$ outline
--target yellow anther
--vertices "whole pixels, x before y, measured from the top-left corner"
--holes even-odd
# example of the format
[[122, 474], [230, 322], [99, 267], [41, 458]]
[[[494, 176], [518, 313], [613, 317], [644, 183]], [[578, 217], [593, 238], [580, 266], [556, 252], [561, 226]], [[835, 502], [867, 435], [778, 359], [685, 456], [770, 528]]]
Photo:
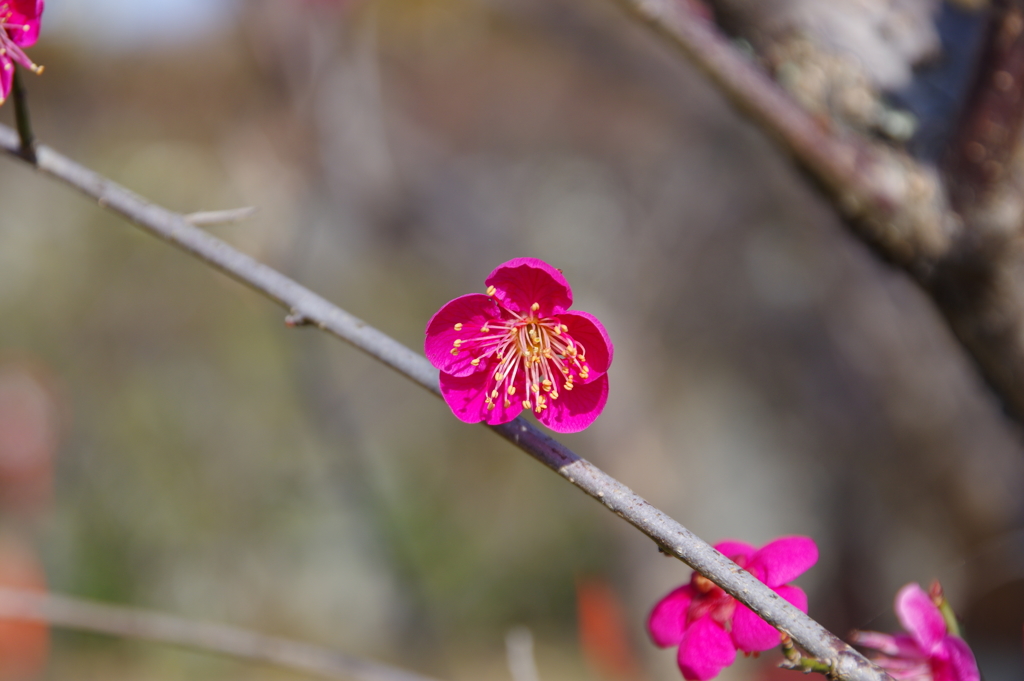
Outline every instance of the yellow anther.
[[570, 391], [573, 389], [573, 384], [570, 382], [566, 382], [564, 386], [563, 386], [565, 390]]
[[508, 395], [514, 395], [516, 390], [515, 386], [513, 385], [508, 387], [507, 392]]
[[490, 328], [486, 324], [482, 327], [481, 328], [481, 332], [486, 333], [490, 332]]
[[493, 389], [491, 393], [491, 398], [497, 398], [499, 393], [497, 389]]
[[546, 389], [550, 389], [552, 386], [552, 381], [549, 379], [543, 379], [542, 384]]
[[493, 410], [495, 407], [494, 403], [492, 402], [491, 402], [487, 404], [487, 409], [489, 410]]
[[556, 391], [552, 391], [550, 394], [551, 399], [553, 400], [557, 400], [560, 394]]
[[463, 325], [460, 321], [460, 323], [456, 323], [454, 326], [454, 330], [457, 331], [461, 331], [463, 327]]
[[495, 380], [499, 382], [503, 380], [504, 377], [502, 373], [498, 372], [495, 372], [494, 377]]
[[568, 332], [568, 330], [569, 330], [567, 326], [563, 324], [562, 326], [561, 324], [561, 330], [564, 332]]
[[531, 311], [536, 312], [540, 309], [540, 304], [536, 302], [531, 305]]
[[486, 291], [487, 296], [494, 296], [496, 292], [496, 288], [493, 286], [489, 286]]
[[460, 352], [458, 348], [454, 348], [450, 351], [453, 356], [457, 356], [459, 353]]
[[524, 400], [523, 403], [522, 402], [524, 408], [529, 409], [531, 408], [531, 404], [529, 400]]
[[535, 384], [531, 386], [531, 389], [535, 394], [539, 393], [540, 387]]
[[510, 407], [510, 402], [507, 398], [504, 402], [503, 406], [506, 408]]
[[461, 339], [457, 339], [453, 342], [453, 346], [457, 348], [458, 347], [460, 347], [463, 341]]
[[475, 366], [479, 366], [480, 362], [480, 359], [478, 358], [471, 360], [471, 365]]

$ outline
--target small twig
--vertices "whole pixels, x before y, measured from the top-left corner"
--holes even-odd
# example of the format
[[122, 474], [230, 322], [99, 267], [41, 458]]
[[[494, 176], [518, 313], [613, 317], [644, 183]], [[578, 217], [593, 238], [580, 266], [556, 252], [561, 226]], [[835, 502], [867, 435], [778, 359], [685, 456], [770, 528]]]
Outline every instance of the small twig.
[[60, 627], [168, 644], [260, 662], [331, 678], [361, 681], [434, 681], [428, 677], [361, 659], [309, 644], [261, 634], [236, 627], [193, 621], [165, 614], [133, 608], [107, 605], [55, 594], [0, 587], [0, 618], [37, 621]]
[[[625, 486], [521, 417], [491, 429], [554, 471], [651, 538], [661, 548], [710, 579], [820, 660], [835, 660], [835, 678], [847, 681], [887, 681], [889, 677], [864, 657], [697, 536]], [[187, 222], [182, 216], [146, 200], [127, 189], [42, 145], [37, 148], [38, 170], [64, 182], [149, 233], [202, 260], [288, 309], [291, 318], [305, 320], [357, 347], [439, 397], [438, 371], [421, 355], [274, 270]], [[0, 148], [18, 158], [16, 133], [0, 125]]]
[[14, 71], [13, 75], [12, 90], [15, 112], [16, 125], [20, 144], [19, 155], [30, 163], [35, 164], [37, 160], [35, 150], [35, 140], [32, 128], [27, 100], [27, 93], [22, 80], [21, 67], [13, 63]]
[[183, 216], [185, 220], [194, 225], [199, 226], [207, 226], [234, 223], [242, 221], [251, 217], [258, 211], [257, 207], [251, 206], [231, 209], [212, 211], [203, 211], [190, 213]]
[[508, 666], [512, 681], [540, 681], [534, 654], [534, 640], [531, 632], [527, 627], [520, 626], [509, 630], [506, 635], [506, 653]]

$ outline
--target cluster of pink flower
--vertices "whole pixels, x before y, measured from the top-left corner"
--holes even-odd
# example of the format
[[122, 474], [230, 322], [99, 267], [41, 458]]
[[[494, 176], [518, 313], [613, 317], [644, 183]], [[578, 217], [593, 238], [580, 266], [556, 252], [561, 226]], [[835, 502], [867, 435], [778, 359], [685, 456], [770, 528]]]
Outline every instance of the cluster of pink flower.
[[[648, 628], [654, 642], [661, 647], [678, 647], [677, 663], [685, 679], [695, 681], [711, 679], [735, 660], [736, 652], [755, 653], [781, 645], [780, 633], [699, 573], [694, 573], [690, 582], [667, 595], [655, 606], [648, 620]], [[932, 598], [916, 584], [909, 584], [897, 594], [895, 610], [906, 633], [891, 635], [874, 632], [854, 632], [854, 642], [872, 651], [874, 662], [898, 681], [980, 681], [980, 675], [973, 655], [966, 643], [952, 631], [938, 604], [943, 603], [941, 590], [934, 588]], [[757, 550], [746, 544], [730, 541], [718, 544], [715, 548], [751, 573], [800, 610], [807, 612], [807, 600], [803, 590], [787, 584], [817, 562], [818, 552], [813, 540], [805, 537], [788, 537], [776, 540]]]
[[17, 63], [36, 73], [42, 73], [42, 68], [31, 61], [24, 52], [22, 48], [33, 45], [38, 38], [41, 17], [44, 7], [44, 0], [2, 0], [0, 4], [0, 104], [9, 96], [14, 76], [14, 64]]

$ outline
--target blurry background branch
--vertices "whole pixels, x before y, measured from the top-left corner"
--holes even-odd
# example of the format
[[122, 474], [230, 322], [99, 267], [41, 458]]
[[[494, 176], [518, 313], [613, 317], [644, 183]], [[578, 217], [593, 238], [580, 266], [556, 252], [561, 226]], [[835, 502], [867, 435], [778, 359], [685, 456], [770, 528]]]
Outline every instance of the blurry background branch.
[[[719, 32], [704, 5], [694, 0], [621, 0], [623, 5], [679, 48], [732, 103], [781, 146], [821, 189], [855, 232], [885, 260], [905, 270], [927, 291], [982, 374], [1017, 422], [1024, 422], [1024, 256], [1019, 233], [1024, 216], [1018, 143], [1024, 112], [1024, 18], [1019, 1], [998, 3], [991, 10], [980, 60], [949, 147], [937, 152], [944, 162], [940, 174], [931, 159], [917, 160], [890, 138], [902, 134], [884, 126], [894, 118], [881, 94], [887, 85], [908, 80], [911, 65], [898, 64], [907, 74], [872, 71], [868, 52], [857, 54], [834, 48], [843, 36], [815, 34], [800, 12], [817, 19], [830, 11], [855, 28], [858, 20], [846, 3], [825, 3], [816, 8], [804, 3], [750, 3], [739, 0], [723, 0], [711, 4], [738, 37], [751, 42], [791, 92], [787, 94], [763, 69]], [[930, 31], [938, 2], [907, 3], [919, 8], [918, 29]], [[835, 16], [830, 16], [819, 24], [835, 30]], [[971, 54], [950, 59], [971, 62]]]
[[428, 677], [346, 655], [305, 643], [265, 635], [231, 626], [201, 622], [134, 608], [107, 605], [51, 593], [42, 593], [0, 586], [0, 619], [36, 621], [59, 627], [174, 645], [278, 666], [331, 678], [355, 681], [434, 681]]
[[[883, 681], [888, 676], [822, 626], [776, 595], [772, 590], [614, 478], [521, 418], [491, 429], [569, 481], [655, 541], [661, 549], [699, 571], [795, 641], [811, 655], [831, 665], [835, 678], [850, 681]], [[439, 396], [436, 371], [425, 358], [295, 282], [189, 223], [183, 216], [148, 201], [112, 181], [76, 163], [45, 146], [38, 145], [36, 169], [67, 184], [150, 233], [204, 261], [290, 310], [289, 324], [313, 324], [360, 349]], [[0, 125], [0, 146], [11, 156], [21, 159], [16, 132]]]

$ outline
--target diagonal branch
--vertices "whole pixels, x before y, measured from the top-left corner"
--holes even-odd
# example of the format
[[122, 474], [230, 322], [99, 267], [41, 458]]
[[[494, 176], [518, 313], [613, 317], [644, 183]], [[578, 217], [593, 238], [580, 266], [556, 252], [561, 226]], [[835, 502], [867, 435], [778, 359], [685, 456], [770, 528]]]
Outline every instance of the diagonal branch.
[[[802, 109], [747, 57], [734, 49], [718, 29], [689, 3], [678, 0], [617, 0], [677, 48], [741, 111], [774, 140], [824, 191], [853, 231], [884, 259], [906, 270], [928, 293], [988, 385], [1001, 400], [1009, 416], [1024, 425], [1024, 250], [1019, 229], [1024, 219], [1024, 192], [1020, 190], [1021, 171], [1008, 172], [1005, 150], [1019, 145], [1024, 111], [1024, 39], [1024, 1], [1004, 1], [990, 38], [987, 69], [978, 74], [985, 80], [975, 90], [953, 157], [947, 163], [945, 184], [935, 169], [918, 163], [903, 152], [851, 132], [844, 132]], [[957, 211], [950, 207], [951, 192]]]
[[807, 112], [774, 83], [746, 56], [737, 51], [709, 20], [697, 11], [693, 4], [676, 0], [618, 0], [624, 7], [683, 52], [734, 105], [772, 138], [820, 185], [865, 240], [883, 254], [885, 258], [919, 274], [926, 274], [938, 259], [947, 253], [958, 233], [958, 222], [948, 213], [936, 173], [900, 153], [858, 137], [841, 134], [826, 121]]
[[350, 656], [309, 644], [261, 634], [236, 627], [195, 621], [140, 609], [108, 605], [51, 593], [41, 593], [0, 586], [0, 619], [37, 621], [60, 627], [169, 644], [261, 662], [330, 678], [354, 681], [435, 681], [428, 677]]
[[[845, 681], [888, 681], [889, 677], [838, 638], [673, 519], [657, 509], [633, 491], [521, 418], [491, 429], [563, 477], [654, 540], [665, 553], [673, 555], [713, 581], [804, 648], [811, 655], [831, 665], [835, 678]], [[112, 181], [76, 163], [45, 146], [38, 145], [35, 169], [72, 187], [151, 234], [200, 259], [290, 310], [289, 325], [314, 325], [359, 348], [439, 397], [438, 373], [422, 355], [410, 349], [295, 282], [189, 223], [183, 216], [148, 201]], [[17, 133], [0, 125], [0, 148], [19, 160]]]

